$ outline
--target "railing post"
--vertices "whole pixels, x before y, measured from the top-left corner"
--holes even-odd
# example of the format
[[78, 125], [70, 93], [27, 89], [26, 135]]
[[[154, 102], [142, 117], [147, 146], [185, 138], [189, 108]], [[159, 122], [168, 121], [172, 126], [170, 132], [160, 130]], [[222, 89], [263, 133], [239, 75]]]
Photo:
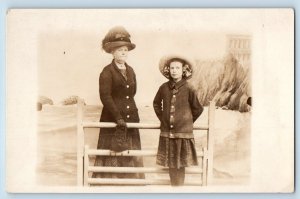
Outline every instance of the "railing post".
[[203, 151], [202, 164], [202, 186], [206, 186], [207, 184], [207, 160], [208, 162], [207, 154], [207, 150], [208, 149], [204, 148], [201, 150]]
[[208, 116], [208, 127], [209, 125], [207, 139], [208, 137], [207, 148], [208, 154], [207, 173], [207, 183], [208, 185], [212, 183], [213, 175], [213, 159], [214, 141], [214, 132], [215, 108], [215, 102], [213, 101], [211, 101], [209, 105]]
[[85, 145], [84, 152], [84, 186], [88, 186], [89, 184], [88, 185], [88, 180], [89, 176], [88, 176], [89, 160], [89, 153], [88, 155], [89, 146], [87, 145]]
[[83, 155], [84, 145], [84, 141], [83, 124], [82, 126], [83, 118], [83, 101], [79, 98], [78, 97], [77, 106], [77, 186], [82, 186], [83, 184]]
[[[116, 123], [102, 122], [83, 122], [84, 108], [83, 101], [80, 99], [78, 99], [77, 108], [77, 170], [77, 186], [88, 186], [91, 184], [100, 183], [100, 181], [96, 179], [89, 178], [88, 174], [89, 170], [91, 172], [95, 170], [91, 165], [89, 168], [89, 155], [111, 155], [111, 152], [108, 150], [89, 150], [89, 146], [84, 146], [84, 128], [110, 128], [115, 127]], [[194, 126], [194, 129], [203, 130], [207, 130], [207, 147], [202, 150], [203, 155], [202, 170], [202, 185], [204, 186], [212, 183], [213, 175], [213, 156], [214, 140], [215, 102], [211, 101], [208, 110], [208, 125], [200, 126]], [[132, 123], [128, 123], [129, 128], [155, 129], [159, 129], [159, 124]], [[129, 153], [129, 149], [124, 156], [131, 156], [142, 155], [134, 150]], [[131, 183], [136, 184], [153, 184], [151, 180], [146, 182], [139, 182], [142, 180], [131, 182]], [[156, 155], [156, 151], [154, 152], [147, 152], [146, 155], [152, 154], [152, 153]], [[106, 179], [110, 184], [110, 179]], [[125, 154], [120, 153], [122, 156]], [[116, 153], [115, 155], [121, 155]], [[101, 183], [106, 183], [101, 181]], [[119, 182], [115, 182], [118, 184]]]

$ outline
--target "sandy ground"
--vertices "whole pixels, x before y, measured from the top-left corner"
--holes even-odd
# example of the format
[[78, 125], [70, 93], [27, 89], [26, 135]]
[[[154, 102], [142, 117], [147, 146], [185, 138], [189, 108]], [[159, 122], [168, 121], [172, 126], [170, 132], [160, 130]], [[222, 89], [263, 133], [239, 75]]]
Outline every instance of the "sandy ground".
[[[76, 106], [59, 107], [51, 106], [45, 106], [39, 114], [38, 135], [37, 134], [38, 141], [37, 146], [38, 152], [36, 172], [37, 177], [36, 181], [38, 185], [60, 186], [71, 186], [76, 185]], [[234, 111], [216, 109], [215, 116], [215, 122], [216, 126], [215, 133], [215, 137], [213, 169], [214, 173], [213, 184], [218, 185], [238, 185], [247, 184], [250, 179], [250, 160], [251, 143], [250, 136], [250, 121], [251, 113], [241, 113]], [[159, 130], [141, 130], [142, 149], [152, 149], [157, 147], [159, 135]], [[139, 111], [141, 122], [158, 122], [151, 107], [140, 107]], [[87, 106], [85, 113], [85, 121], [98, 121], [101, 110], [99, 107]], [[98, 137], [98, 129], [88, 129], [85, 134], [85, 143], [95, 149]], [[201, 133], [195, 132], [196, 146], [199, 150], [202, 146], [206, 146], [206, 140]], [[207, 122], [207, 107], [201, 116], [195, 123], [204, 124]], [[155, 166], [155, 157], [150, 158], [144, 158], [144, 166]], [[157, 178], [156, 174], [148, 174], [147, 177], [152, 178]], [[187, 178], [197, 178], [197, 175], [189, 176], [187, 174]], [[168, 176], [160, 176], [159, 177], [167, 178]]]

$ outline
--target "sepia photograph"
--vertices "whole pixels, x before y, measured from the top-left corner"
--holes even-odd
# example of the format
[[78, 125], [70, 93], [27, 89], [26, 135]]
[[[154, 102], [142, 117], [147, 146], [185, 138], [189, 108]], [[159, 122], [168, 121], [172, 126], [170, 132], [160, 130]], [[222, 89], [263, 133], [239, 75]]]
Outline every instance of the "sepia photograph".
[[138, 193], [162, 193], [183, 192], [187, 193], [224, 192], [293, 192], [294, 188], [294, 15], [293, 9], [12, 9], [7, 12], [6, 76], [7, 80], [6, 187], [7, 192], [35, 192]]

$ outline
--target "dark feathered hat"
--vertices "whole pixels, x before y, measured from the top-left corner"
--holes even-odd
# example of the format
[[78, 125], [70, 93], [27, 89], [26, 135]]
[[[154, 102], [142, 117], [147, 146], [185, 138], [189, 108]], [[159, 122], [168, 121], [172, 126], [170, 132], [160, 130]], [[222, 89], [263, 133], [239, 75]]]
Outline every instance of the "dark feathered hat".
[[131, 44], [130, 35], [126, 29], [124, 27], [120, 26], [116, 26], [109, 30], [105, 37], [102, 41], [102, 48], [106, 51], [104, 52], [110, 53], [116, 48], [123, 46], [127, 46], [129, 51], [134, 49], [136, 46], [136, 45], [132, 43]]

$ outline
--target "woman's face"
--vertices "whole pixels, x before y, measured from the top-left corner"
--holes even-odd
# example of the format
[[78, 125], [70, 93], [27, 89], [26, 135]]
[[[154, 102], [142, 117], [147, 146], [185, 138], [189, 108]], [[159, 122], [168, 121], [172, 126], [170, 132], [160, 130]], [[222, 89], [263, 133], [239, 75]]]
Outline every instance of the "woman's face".
[[123, 47], [116, 48], [116, 49], [112, 51], [112, 54], [116, 62], [122, 64], [126, 62], [128, 54], [128, 47], [126, 46], [121, 46]]
[[170, 75], [175, 82], [177, 82], [181, 80], [182, 79], [183, 71], [183, 64], [181, 62], [177, 61], [174, 61], [170, 63]]

